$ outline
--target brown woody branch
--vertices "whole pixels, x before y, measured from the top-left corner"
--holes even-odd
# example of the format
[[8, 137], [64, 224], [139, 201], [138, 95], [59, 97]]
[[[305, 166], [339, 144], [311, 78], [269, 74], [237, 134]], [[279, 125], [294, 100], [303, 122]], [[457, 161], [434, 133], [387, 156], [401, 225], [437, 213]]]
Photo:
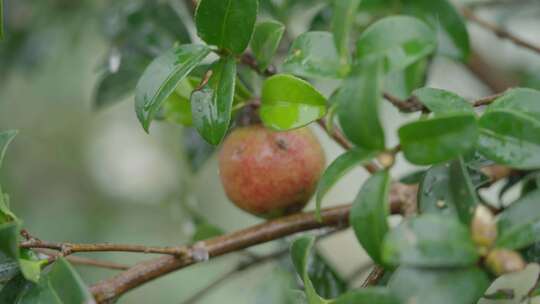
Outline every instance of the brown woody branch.
[[[174, 271], [209, 259], [281, 238], [300, 232], [327, 227], [337, 227], [344, 228], [348, 226], [348, 217], [351, 204], [321, 210], [322, 222], [317, 221], [314, 212], [299, 213], [273, 220], [228, 234], [197, 243], [193, 245], [178, 247], [182, 251], [186, 253], [181, 256], [168, 255], [140, 263], [114, 277], [102, 281], [91, 287], [91, 291], [98, 303], [109, 303], [126, 292], [152, 280]], [[401, 202], [391, 201], [390, 208], [393, 214], [400, 213], [402, 209]]]
[[526, 48], [540, 54], [540, 47], [533, 44], [518, 37], [502, 28], [501, 28], [494, 24], [483, 19], [478, 17], [471, 9], [464, 7], [461, 10], [463, 15], [469, 20], [492, 32], [500, 38], [509, 40], [515, 44], [522, 47]]

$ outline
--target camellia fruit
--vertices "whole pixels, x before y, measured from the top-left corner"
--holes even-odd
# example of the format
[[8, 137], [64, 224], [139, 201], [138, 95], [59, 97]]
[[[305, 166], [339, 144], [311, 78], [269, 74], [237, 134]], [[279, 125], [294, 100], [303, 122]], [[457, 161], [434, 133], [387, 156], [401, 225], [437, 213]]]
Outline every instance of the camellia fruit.
[[314, 192], [325, 165], [325, 158], [323, 149], [314, 134], [307, 127], [284, 132], [272, 131], [260, 125], [236, 128], [225, 140], [219, 154], [219, 161], [220, 177], [226, 193], [230, 200], [238, 207], [252, 214], [266, 218], [271, 218], [299, 211], [307, 204]]

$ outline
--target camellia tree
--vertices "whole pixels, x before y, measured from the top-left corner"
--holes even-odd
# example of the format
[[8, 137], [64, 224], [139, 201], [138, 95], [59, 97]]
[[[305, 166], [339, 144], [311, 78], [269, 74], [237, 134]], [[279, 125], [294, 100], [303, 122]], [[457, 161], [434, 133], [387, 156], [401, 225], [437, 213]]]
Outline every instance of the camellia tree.
[[[134, 92], [136, 114], [143, 129], [149, 133], [152, 122], [163, 121], [185, 125], [188, 154], [195, 170], [213, 151], [219, 151], [220, 176], [228, 197], [238, 207], [261, 218], [260, 224], [227, 234], [203, 220], [191, 244], [160, 247], [106, 243], [90, 244], [48, 242], [40, 239], [24, 229], [24, 223], [10, 209], [9, 195], [0, 193], [0, 276], [5, 283], [0, 293], [0, 303], [112, 303], [126, 293], [164, 275], [214, 258], [305, 231], [316, 230], [320, 233], [297, 236], [288, 249], [263, 256], [252, 256], [235, 270], [240, 271], [289, 254], [300, 281], [285, 294], [280, 303], [471, 304], [485, 297], [508, 299], [514, 295], [504, 289], [488, 295], [485, 291], [498, 276], [522, 270], [540, 257], [540, 92], [533, 89], [507, 86], [483, 73], [486, 81], [496, 94], [471, 101], [449, 91], [424, 86], [433, 57], [444, 56], [478, 70], [478, 57], [471, 52], [465, 19], [540, 55], [540, 48], [475, 15], [474, 6], [455, 7], [449, 0], [201, 0], [182, 3], [146, 1], [127, 7], [118, 4], [108, 14], [104, 29], [112, 45], [95, 94], [95, 108], [101, 108]], [[374, 264], [363, 285], [355, 290], [330, 267], [313, 247], [316, 239], [350, 227]], [[92, 286], [86, 286], [69, 262], [75, 253], [104, 251], [133, 252], [162, 255], [136, 264]], [[362, 166], [372, 175], [360, 188], [352, 204], [324, 209], [325, 195], [350, 169]], [[478, 191], [502, 180], [506, 181], [501, 193], [518, 183], [523, 184], [519, 198], [507, 206], [493, 205], [479, 198]], [[399, 144], [387, 146], [389, 132], [379, 111], [382, 102], [389, 102], [403, 113], [418, 113], [397, 130]], [[327, 166], [319, 142], [307, 126], [319, 127], [345, 150], [342, 155]], [[295, 36], [288, 28], [302, 10], [315, 10], [315, 18], [306, 21], [308, 31]], [[420, 170], [402, 178], [390, 174], [399, 153]], [[0, 163], [17, 132], [0, 132]], [[300, 211], [315, 193], [316, 209], [312, 212]], [[389, 225], [388, 217], [401, 214], [399, 225]], [[333, 94], [323, 95], [318, 86], [332, 87]], [[535, 284], [523, 301], [536, 295], [539, 287]], [[197, 39], [189, 32], [196, 28]]]

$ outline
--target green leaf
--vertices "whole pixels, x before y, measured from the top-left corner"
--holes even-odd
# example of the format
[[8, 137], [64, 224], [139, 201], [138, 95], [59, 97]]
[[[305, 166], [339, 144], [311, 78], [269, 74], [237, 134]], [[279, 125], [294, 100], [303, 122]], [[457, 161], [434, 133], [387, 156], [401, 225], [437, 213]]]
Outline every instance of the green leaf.
[[487, 108], [486, 112], [497, 110], [512, 110], [520, 113], [538, 121], [540, 121], [540, 91], [532, 89], [526, 88], [515, 88], [509, 90], [502, 96], [498, 98]]
[[439, 52], [445, 55], [465, 62], [469, 56], [470, 50], [470, 46], [469, 37], [464, 19], [454, 6], [447, 0], [403, 0], [403, 8], [404, 12], [422, 19], [430, 25], [434, 29], [438, 31], [439, 41]]
[[422, 59], [405, 68], [404, 70], [397, 70], [390, 73], [386, 76], [384, 83], [385, 87], [384, 91], [402, 99], [407, 99], [410, 97], [414, 90], [424, 86], [426, 81], [426, 74], [428, 66], [428, 59]]
[[425, 87], [414, 91], [413, 95], [432, 112], [436, 115], [443, 114], [453, 113], [457, 112], [474, 113], [474, 108], [468, 101], [454, 93], [447, 91], [439, 89]]
[[368, 287], [362, 289], [350, 292], [341, 296], [337, 299], [331, 302], [333, 304], [400, 304], [399, 300], [392, 294], [388, 288], [378, 287]]
[[175, 92], [174, 92], [165, 100], [163, 107], [163, 114], [165, 119], [170, 122], [186, 126], [191, 126], [193, 122], [192, 115], [192, 111], [191, 106], [190, 99], [182, 96]]
[[339, 78], [343, 76], [347, 73], [347, 66], [342, 65], [339, 55], [334, 43], [333, 34], [326, 32], [320, 32], [307, 32], [296, 38], [292, 44], [287, 57], [283, 64], [283, 68], [286, 72], [297, 75], [310, 78], [326, 77], [327, 78]]
[[479, 257], [475, 245], [470, 237], [468, 228], [460, 223], [457, 219], [440, 215], [431, 214], [412, 218], [404, 222], [390, 232], [388, 234], [384, 241], [383, 258], [386, 263], [396, 266], [403, 265], [421, 267], [462, 267], [475, 265]]
[[303, 281], [306, 295], [309, 304], [327, 304], [328, 301], [320, 297], [317, 293], [309, 277], [308, 269], [309, 255], [310, 251], [314, 244], [315, 238], [313, 237], [303, 237], [294, 241], [291, 247], [291, 253], [293, 264], [297, 272]]
[[260, 70], [265, 70], [270, 64], [277, 50], [285, 30], [285, 26], [281, 23], [276, 21], [265, 21], [267, 22], [262, 22], [256, 25], [251, 42], [251, 48], [256, 59]]
[[148, 132], [150, 124], [152, 120], [166, 99], [175, 89], [180, 82], [209, 54], [210, 50], [207, 46], [188, 44], [174, 47], [157, 58], [149, 65], [140, 79], [137, 85], [135, 96], [135, 107], [138, 118], [144, 129]]
[[478, 144], [478, 149], [485, 157], [498, 163], [521, 169], [527, 169], [540, 168], [540, 121], [532, 118], [528, 115], [523, 113], [508, 109], [494, 109], [487, 112], [482, 116], [479, 122], [480, 126], [480, 136]]
[[362, 33], [357, 42], [357, 50], [356, 55], [357, 59], [364, 59], [372, 57], [380, 58], [384, 58], [384, 66], [386, 71], [400, 70], [429, 55], [435, 50], [437, 43], [435, 33], [424, 23], [416, 18], [405, 16], [393, 16], [384, 18], [376, 22]]
[[0, 168], [1, 166], [4, 158], [8, 147], [11, 142], [17, 134], [19, 132], [15, 130], [8, 130], [10, 131], [5, 131], [0, 133]]
[[382, 264], [382, 246], [384, 238], [389, 228], [387, 219], [389, 206], [388, 195], [391, 180], [389, 172], [385, 170], [376, 173], [369, 178], [363, 185], [355, 199], [351, 208], [349, 221], [359, 242], [373, 260], [378, 264]]
[[404, 303], [433, 304], [467, 304], [476, 303], [482, 296], [490, 284], [489, 278], [484, 272], [477, 268], [455, 269], [427, 269], [400, 267], [394, 274], [390, 280], [389, 286], [393, 293]]
[[[20, 272], [19, 269], [19, 263], [18, 261], [8, 257], [4, 254], [0, 252], [0, 284], [4, 284], [11, 280], [13, 278]], [[0, 300], [0, 303], [4, 303], [1, 300]], [[1, 299], [1, 292], [0, 294], [0, 299]]]
[[452, 162], [450, 166], [450, 187], [452, 196], [452, 200], [455, 206], [462, 224], [469, 225], [477, 205], [479, 204], [477, 195], [471, 180], [471, 177], [464, 162], [462, 156], [460, 158]]
[[4, 27], [3, 22], [4, 24], [3, 17], [3, 0], [0, 0], [0, 41], [4, 39]]
[[191, 98], [193, 122], [196, 128], [203, 138], [211, 144], [216, 145], [220, 143], [228, 130], [231, 119], [231, 114], [235, 88], [236, 72], [236, 63], [234, 57], [228, 56], [220, 59], [217, 63], [212, 66], [212, 75], [207, 84], [200, 90], [193, 92]]
[[94, 106], [97, 110], [113, 104], [132, 93], [136, 86], [138, 79], [138, 74], [133, 71], [127, 70], [118, 70], [116, 73], [106, 72], [98, 81], [94, 98]]
[[262, 120], [266, 126], [278, 130], [287, 130], [302, 127], [324, 116], [326, 112], [326, 99], [309, 83], [299, 78], [285, 74], [279, 74], [269, 78], [264, 82], [262, 90], [260, 114]]
[[34, 252], [28, 249], [20, 249], [20, 256], [19, 261], [20, 269], [24, 277], [28, 280], [33, 282], [38, 283], [41, 274], [41, 270], [42, 266], [46, 264], [48, 260], [40, 260]]
[[196, 242], [204, 240], [224, 234], [224, 231], [220, 228], [207, 222], [204, 222], [197, 225], [196, 230], [192, 237], [192, 242]]
[[498, 234], [496, 246], [511, 249], [522, 249], [536, 242], [540, 241], [540, 204], [538, 203], [540, 199], [540, 190], [534, 190], [510, 205], [499, 217], [497, 222]]
[[376, 156], [375, 152], [366, 150], [359, 148], [355, 148], [350, 150], [349, 150], [341, 155], [330, 164], [323, 174], [318, 184], [316, 198], [316, 215], [319, 221], [323, 219], [320, 216], [320, 209], [322, 204], [322, 200], [335, 183], [356, 166], [364, 163]]
[[418, 197], [418, 206], [421, 214], [440, 214], [451, 217], [457, 217], [457, 211], [451, 195], [450, 182], [450, 168], [449, 164], [439, 164], [429, 168], [419, 186]]
[[61, 257], [52, 265], [49, 271], [43, 274], [38, 284], [33, 285], [29, 288], [25, 289], [19, 297], [18, 303], [41, 303], [60, 304], [83, 303], [95, 303], [91, 294], [81, 278], [67, 261]]
[[398, 132], [402, 148], [406, 158], [412, 163], [420, 165], [434, 164], [446, 161], [457, 157], [471, 151], [475, 147], [478, 136], [478, 130], [476, 118], [474, 114], [457, 114], [441, 116], [409, 123], [401, 127]]
[[19, 257], [18, 238], [19, 234], [19, 230], [18, 226], [14, 221], [9, 223], [5, 223], [0, 226], [0, 252], [4, 254], [8, 257], [14, 259], [18, 259]]
[[335, 0], [333, 4], [333, 13], [331, 27], [332, 32], [334, 36], [334, 41], [343, 64], [347, 63], [349, 59], [349, 50], [350, 38], [349, 38], [356, 14], [361, 0]]
[[347, 283], [319, 251], [315, 249], [308, 264], [308, 275], [318, 295], [324, 298], [334, 298], [339, 296], [346, 292], [348, 288]]
[[195, 19], [198, 36], [207, 43], [231, 51], [235, 54], [241, 54], [247, 48], [254, 30], [258, 9], [258, 1], [248, 0], [200, 0], [196, 12]]
[[[0, 303], [13, 304], [24, 304], [20, 300], [20, 298], [25, 291], [30, 288], [32, 283], [26, 280], [22, 274], [18, 274], [8, 281], [3, 287], [0, 292]], [[28, 303], [33, 303], [32, 301]]]
[[347, 138], [360, 147], [367, 149], [379, 151], [385, 149], [385, 138], [384, 131], [381, 124], [379, 114], [379, 104], [381, 99], [382, 81], [381, 60], [365, 60], [358, 63], [354, 68], [352, 72], [344, 81], [342, 86], [335, 96], [335, 100], [338, 104], [338, 116], [340, 124]]

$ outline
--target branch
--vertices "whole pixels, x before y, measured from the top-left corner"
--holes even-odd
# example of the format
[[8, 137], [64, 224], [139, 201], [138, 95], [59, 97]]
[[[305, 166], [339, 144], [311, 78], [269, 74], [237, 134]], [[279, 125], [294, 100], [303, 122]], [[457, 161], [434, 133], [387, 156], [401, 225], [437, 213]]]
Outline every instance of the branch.
[[464, 6], [461, 10], [463, 15], [469, 20], [492, 32], [500, 38], [505, 39], [512, 41], [515, 45], [521, 46], [528, 49], [540, 54], [540, 47], [533, 44], [524, 40], [501, 28], [496, 25], [489, 22], [480, 18], [470, 9]]
[[[150, 281], [174, 271], [195, 264], [207, 261], [209, 259], [281, 238], [300, 232], [327, 227], [337, 227], [344, 228], [348, 226], [348, 217], [351, 204], [321, 210], [322, 222], [317, 221], [314, 212], [299, 213], [273, 220], [225, 235], [197, 243], [193, 245], [180, 247], [185, 254], [181, 256], [174, 256], [170, 255], [139, 263], [116, 276], [102, 281], [91, 287], [91, 291], [98, 303], [107, 303], [114, 300], [126, 292]], [[399, 213], [401, 209], [400, 202], [391, 202], [390, 208], [393, 213]]]
[[[388, 93], [384, 93], [383, 97], [402, 112], [407, 113], [411, 113], [421, 111], [426, 113], [430, 112], [416, 96], [412, 96], [404, 100], [401, 99]], [[505, 93], [503, 92], [478, 99], [471, 102], [474, 107], [480, 107], [490, 104]]]
[[159, 254], [180, 255], [184, 254], [182, 248], [173, 246], [169, 247], [152, 247], [141, 245], [115, 244], [109, 243], [88, 244], [78, 243], [72, 243], [52, 242], [44, 241], [37, 239], [29, 239], [31, 240], [24, 241], [19, 244], [20, 248], [29, 248], [27, 249], [38, 248], [51, 249], [59, 251], [64, 255], [68, 255], [79, 252], [131, 252], [144, 253]]

